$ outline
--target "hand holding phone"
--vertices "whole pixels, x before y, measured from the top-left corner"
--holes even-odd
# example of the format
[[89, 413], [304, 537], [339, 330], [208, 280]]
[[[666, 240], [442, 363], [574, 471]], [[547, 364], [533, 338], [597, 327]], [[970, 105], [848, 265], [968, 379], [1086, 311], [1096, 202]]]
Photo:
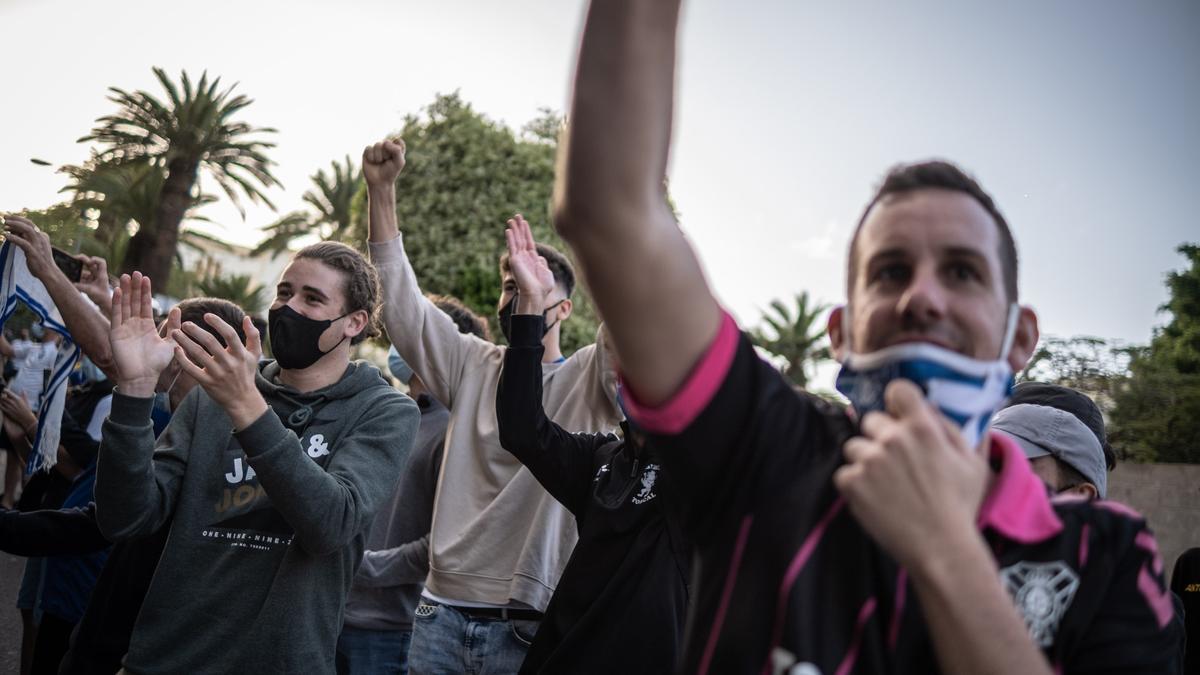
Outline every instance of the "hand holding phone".
[[76, 283], [80, 282], [82, 276], [83, 264], [80, 260], [56, 247], [52, 247], [52, 253], [53, 259], [56, 265], [72, 283]]

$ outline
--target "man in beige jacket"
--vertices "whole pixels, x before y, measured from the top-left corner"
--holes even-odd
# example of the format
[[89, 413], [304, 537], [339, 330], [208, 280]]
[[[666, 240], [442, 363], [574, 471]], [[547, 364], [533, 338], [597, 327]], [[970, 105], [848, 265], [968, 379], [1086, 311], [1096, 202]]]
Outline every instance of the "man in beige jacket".
[[[363, 164], [369, 198], [370, 253], [384, 288], [383, 323], [398, 352], [428, 386], [432, 395], [451, 409], [443, 466], [436, 494], [430, 540], [430, 571], [415, 619], [408, 667], [415, 673], [465, 672], [516, 673], [577, 539], [574, 519], [499, 442], [494, 403], [505, 349], [471, 335], [460, 334], [451, 320], [424, 297], [404, 250], [396, 216], [396, 180], [404, 165], [404, 143], [387, 140], [364, 149]], [[615, 403], [615, 374], [603, 347], [590, 344], [564, 359], [559, 344], [561, 323], [570, 316], [574, 274], [567, 259], [550, 247], [538, 247], [555, 272], [556, 289], [541, 308], [546, 319], [543, 403], [547, 414], [557, 424], [573, 431], [595, 432], [615, 428], [621, 417]], [[516, 286], [502, 259], [503, 290], [498, 304], [502, 327], [517, 305]]]

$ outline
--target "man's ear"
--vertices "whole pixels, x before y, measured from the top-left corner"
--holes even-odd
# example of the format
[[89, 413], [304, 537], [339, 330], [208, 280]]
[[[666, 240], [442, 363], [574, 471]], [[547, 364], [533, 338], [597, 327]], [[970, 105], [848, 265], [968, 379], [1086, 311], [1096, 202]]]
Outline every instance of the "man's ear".
[[849, 346], [845, 344], [846, 337], [843, 331], [843, 318], [846, 306], [842, 305], [834, 308], [828, 316], [826, 329], [830, 340], [831, 347], [835, 360], [842, 362], [844, 352]]
[[366, 310], [359, 309], [348, 315], [345, 326], [344, 335], [348, 338], [352, 340], [360, 334], [366, 329], [369, 319]]
[[573, 301], [569, 298], [565, 298], [563, 302], [556, 307], [555, 310], [559, 321], [564, 321], [570, 316], [573, 310]]
[[1090, 482], [1085, 482], [1071, 488], [1068, 492], [1071, 494], [1084, 497], [1089, 500], [1097, 499], [1099, 496], [1098, 488]]
[[1015, 374], [1021, 372], [1035, 352], [1040, 338], [1037, 315], [1031, 307], [1021, 306], [1011, 349], [1008, 356], [1009, 364]]

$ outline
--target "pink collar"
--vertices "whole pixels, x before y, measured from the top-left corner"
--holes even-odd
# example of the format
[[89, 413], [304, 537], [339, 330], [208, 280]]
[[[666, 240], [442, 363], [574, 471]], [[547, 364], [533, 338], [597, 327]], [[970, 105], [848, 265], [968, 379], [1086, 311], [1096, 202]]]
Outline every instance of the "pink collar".
[[1050, 538], [1062, 531], [1063, 525], [1052, 508], [1045, 484], [1034, 474], [1024, 453], [1015, 442], [1001, 434], [991, 433], [989, 451], [992, 459], [999, 459], [1001, 466], [992, 486], [980, 509], [977, 522], [980, 529], [991, 528], [1011, 540], [1024, 544], [1033, 544]]

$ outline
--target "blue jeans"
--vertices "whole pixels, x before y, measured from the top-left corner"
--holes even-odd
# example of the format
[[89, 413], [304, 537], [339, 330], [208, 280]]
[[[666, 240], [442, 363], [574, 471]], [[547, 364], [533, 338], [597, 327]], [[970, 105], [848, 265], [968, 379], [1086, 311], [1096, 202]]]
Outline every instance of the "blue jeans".
[[413, 632], [406, 630], [370, 630], [344, 626], [337, 642], [336, 651], [336, 667], [338, 675], [407, 675], [408, 669], [407, 657]]
[[422, 599], [415, 613], [413, 633], [409, 662], [412, 675], [443, 675], [447, 673], [468, 673], [472, 675], [511, 675], [518, 672], [539, 625], [539, 621], [510, 620], [467, 616], [454, 608]]

